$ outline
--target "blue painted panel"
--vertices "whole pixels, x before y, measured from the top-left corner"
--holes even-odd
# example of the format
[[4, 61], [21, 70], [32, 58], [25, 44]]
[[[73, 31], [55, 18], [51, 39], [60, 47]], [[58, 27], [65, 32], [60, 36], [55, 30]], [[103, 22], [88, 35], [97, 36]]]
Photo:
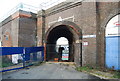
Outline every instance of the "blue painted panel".
[[[0, 55], [6, 55], [19, 54], [23, 54], [23, 51], [24, 47], [0, 47]], [[26, 55], [27, 54], [36, 52], [41, 51], [45, 50], [44, 49], [43, 45], [42, 47], [26, 47], [25, 50]]]
[[31, 60], [30, 59], [30, 53], [34, 53], [37, 52], [45, 50], [44, 49], [44, 47], [26, 47], [25, 50], [25, 61]]
[[0, 71], [1, 72], [5, 72], [13, 70], [17, 70], [25, 68], [23, 67], [19, 67], [17, 68], [9, 69]]
[[18, 54], [22, 54], [23, 53], [23, 49], [25, 48], [21, 47], [0, 47], [1, 54], [0, 55], [7, 55]]
[[119, 39], [120, 41], [120, 36], [115, 36], [111, 37], [106, 37], [106, 67], [111, 68], [115, 67], [113, 68], [116, 70], [120, 70], [120, 46], [118, 44], [120, 43]]
[[34, 53], [33, 56], [33, 60], [36, 61], [37, 61], [37, 53]]
[[5, 72], [13, 70], [17, 70], [22, 69], [26, 67], [32, 66], [34, 64], [29, 64], [31, 65], [26, 65], [25, 67], [21, 67], [9, 69], [0, 71], [1, 72]]
[[[4, 72], [13, 70], [22, 69], [22, 68], [30, 66], [31, 65], [26, 65], [28, 66], [24, 65], [25, 61], [29, 60], [30, 58], [30, 53], [38, 52], [41, 51], [42, 53], [42, 61], [44, 61], [44, 47], [42, 46], [40, 47], [0, 47], [0, 56], [8, 55], [19, 54], [23, 54], [23, 60], [24, 60], [23, 63], [23, 67], [21, 67], [10, 69], [0, 71], [0, 72]], [[36, 60], [36, 53], [34, 56], [34, 60]], [[24, 53], [24, 48], [25, 50], [25, 54], [22, 53]], [[25, 58], [24, 56], [25, 55]]]
[[2, 56], [2, 47], [0, 47], [0, 56]]
[[25, 51], [26, 54], [31, 53], [42, 51], [44, 50], [44, 47], [27, 47], [26, 46]]
[[[26, 61], [30, 60], [30, 53], [34, 53], [37, 52], [42, 51], [42, 56], [44, 59], [44, 47], [42, 46], [40, 47], [0, 47], [0, 56], [7, 55], [19, 54], [23, 54], [24, 52], [23, 50], [25, 49], [25, 59], [24, 57], [25, 61]], [[34, 56], [34, 60], [36, 58], [38, 58]]]
[[25, 55], [25, 61], [31, 60], [30, 59], [30, 55], [31, 54], [27, 53]]
[[44, 61], [44, 49], [43, 47], [42, 56], [42, 61]]

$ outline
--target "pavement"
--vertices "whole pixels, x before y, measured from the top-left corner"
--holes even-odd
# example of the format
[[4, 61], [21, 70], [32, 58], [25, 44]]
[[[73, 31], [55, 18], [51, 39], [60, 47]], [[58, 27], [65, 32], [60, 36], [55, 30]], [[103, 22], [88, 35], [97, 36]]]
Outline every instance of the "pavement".
[[2, 74], [2, 78], [5, 79], [101, 79], [97, 77], [83, 72], [80, 72], [76, 71], [74, 66], [66, 64], [58, 63], [45, 63], [39, 66], [33, 66], [28, 68], [30, 69], [24, 69], [16, 71], [10, 72], [6, 72]]

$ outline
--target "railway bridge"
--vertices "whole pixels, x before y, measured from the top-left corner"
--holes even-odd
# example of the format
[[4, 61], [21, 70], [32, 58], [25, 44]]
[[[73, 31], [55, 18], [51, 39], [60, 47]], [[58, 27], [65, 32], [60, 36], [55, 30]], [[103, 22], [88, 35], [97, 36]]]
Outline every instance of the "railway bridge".
[[[117, 31], [117, 29], [120, 25], [120, 21], [118, 19], [120, 12], [120, 3], [118, 2], [97, 2], [93, 0], [93, 2], [86, 2], [86, 0], [82, 1], [68, 2], [62, 2], [56, 5], [45, 10], [39, 10], [37, 14], [29, 11], [20, 10], [11, 15], [0, 23], [0, 30], [2, 30], [1, 35], [0, 33], [1, 37], [2, 46], [5, 47], [29, 47], [40, 46], [44, 46], [44, 60], [47, 61], [51, 61], [55, 59], [53, 58], [59, 58], [59, 56], [57, 56], [56, 47], [56, 43], [59, 38], [64, 37], [68, 40], [69, 49], [69, 57], [68, 62], [74, 62], [79, 66], [83, 66], [87, 65], [94, 66], [108, 67], [116, 69], [120, 69], [120, 61], [119, 44], [118, 46], [119, 41], [116, 41], [119, 39], [119, 35]], [[110, 30], [110, 27], [114, 29]]]

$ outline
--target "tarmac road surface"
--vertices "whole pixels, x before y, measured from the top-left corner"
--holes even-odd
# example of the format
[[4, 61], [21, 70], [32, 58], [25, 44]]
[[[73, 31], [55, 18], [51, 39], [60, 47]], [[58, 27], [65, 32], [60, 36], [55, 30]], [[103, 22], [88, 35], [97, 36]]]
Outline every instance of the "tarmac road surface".
[[39, 66], [35, 66], [31, 67], [28, 69], [24, 69], [12, 72], [7, 72], [2, 74], [2, 78], [5, 79], [99, 79], [99, 78], [85, 73], [76, 71], [74, 67], [73, 66], [69, 66], [64, 64], [56, 63], [46, 63], [44, 64], [43, 64]]

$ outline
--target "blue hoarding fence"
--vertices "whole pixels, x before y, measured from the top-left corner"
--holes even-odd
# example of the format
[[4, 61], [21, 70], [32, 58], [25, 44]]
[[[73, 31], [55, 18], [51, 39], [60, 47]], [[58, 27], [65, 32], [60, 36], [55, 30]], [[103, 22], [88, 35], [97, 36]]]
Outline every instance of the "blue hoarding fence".
[[24, 47], [0, 47], [1, 51], [1, 55], [0, 53], [1, 56], [8, 55], [19, 54], [23, 54], [23, 51]]
[[[7, 69], [0, 71], [0, 72], [4, 72], [14, 70], [21, 69], [26, 67], [30, 65], [26, 63], [30, 62], [29, 63], [32, 61], [33, 63], [33, 61], [37, 61], [41, 62], [44, 61], [44, 47], [42, 46], [40, 47], [0, 47], [0, 56], [1, 58], [5, 56], [9, 56], [7, 55], [12, 56], [17, 55], [21, 57], [22, 59], [22, 67], [13, 68], [9, 69]], [[6, 60], [7, 58], [6, 57], [2, 60]]]

